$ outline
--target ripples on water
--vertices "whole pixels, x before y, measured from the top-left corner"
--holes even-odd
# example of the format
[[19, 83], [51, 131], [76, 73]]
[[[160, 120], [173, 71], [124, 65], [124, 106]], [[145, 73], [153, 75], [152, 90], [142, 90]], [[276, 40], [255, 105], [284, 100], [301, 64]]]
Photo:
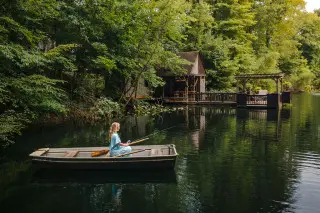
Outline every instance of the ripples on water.
[[148, 116], [127, 118], [121, 122], [121, 136], [123, 140], [139, 138], [158, 130], [174, 127], [150, 137], [148, 144], [160, 144], [175, 143], [179, 154], [174, 172], [157, 172], [119, 173], [99, 171], [93, 172], [80, 171], [76, 172], [46, 171], [34, 171], [26, 156], [35, 149], [41, 147], [99, 146], [105, 144], [108, 126], [77, 126], [69, 124], [52, 127], [30, 129], [21, 136], [16, 144], [3, 153], [0, 163], [0, 207], [5, 212], [165, 212], [310, 212], [320, 212], [320, 96], [316, 94], [310, 95], [294, 95], [292, 108], [288, 110], [250, 110], [189, 107], [179, 112], [156, 117]]

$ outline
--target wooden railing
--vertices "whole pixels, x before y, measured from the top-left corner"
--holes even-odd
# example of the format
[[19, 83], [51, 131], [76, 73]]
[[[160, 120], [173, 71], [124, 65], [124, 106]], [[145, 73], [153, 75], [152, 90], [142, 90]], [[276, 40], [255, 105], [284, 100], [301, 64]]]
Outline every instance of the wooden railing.
[[236, 102], [236, 93], [217, 93], [207, 92], [205, 93], [199, 93], [198, 92], [196, 101], [200, 101], [217, 102]]
[[267, 105], [267, 95], [247, 95], [247, 105]]
[[281, 99], [279, 94], [258, 95], [251, 95], [240, 93], [229, 93], [207, 92], [201, 93], [190, 91], [189, 90], [188, 94], [184, 91], [179, 92], [175, 92], [173, 97], [168, 97], [164, 98], [165, 102], [188, 103], [193, 104], [193, 103], [198, 104], [226, 104], [235, 105], [238, 107], [258, 107], [279, 108]]
[[170, 97], [170, 99], [183, 100], [187, 100], [186, 92], [184, 91], [176, 91], [175, 90], [174, 95], [173, 97]]
[[220, 103], [229, 102], [236, 102], [236, 93], [220, 93], [206, 92], [202, 93], [192, 92], [189, 91], [188, 95], [183, 91], [177, 91], [179, 92], [175, 92], [173, 97], [170, 97], [166, 98], [167, 100], [178, 101], [198, 102], [222, 102]]

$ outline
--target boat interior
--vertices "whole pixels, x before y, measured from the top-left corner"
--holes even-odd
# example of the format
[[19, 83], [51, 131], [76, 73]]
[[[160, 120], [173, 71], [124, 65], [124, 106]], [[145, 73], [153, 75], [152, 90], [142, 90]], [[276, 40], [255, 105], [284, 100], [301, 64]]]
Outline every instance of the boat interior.
[[[102, 153], [98, 156], [92, 157], [93, 152], [105, 151], [109, 149], [105, 147], [85, 147], [83, 148], [46, 148], [40, 149], [32, 153], [30, 156], [37, 157], [42, 157], [65, 158], [102, 158], [111, 157], [109, 152]], [[130, 157], [149, 157], [162, 156], [175, 155], [177, 154], [175, 150], [176, 149], [169, 145], [153, 145], [149, 146], [132, 146], [132, 154], [130, 154]]]

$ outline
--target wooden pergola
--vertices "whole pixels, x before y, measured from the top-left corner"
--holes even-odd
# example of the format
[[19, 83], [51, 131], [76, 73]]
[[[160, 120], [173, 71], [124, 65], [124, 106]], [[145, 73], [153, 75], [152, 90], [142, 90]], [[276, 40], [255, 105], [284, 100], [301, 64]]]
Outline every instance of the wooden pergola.
[[254, 79], [272, 79], [275, 81], [276, 85], [276, 93], [279, 94], [279, 82], [281, 87], [280, 92], [282, 92], [283, 88], [283, 80], [284, 74], [282, 73], [276, 73], [272, 74], [246, 74], [236, 75], [235, 77], [237, 81], [237, 86], [238, 92], [240, 91], [239, 88], [239, 82], [242, 81], [243, 89], [247, 88], [246, 87], [246, 84], [247, 80]]

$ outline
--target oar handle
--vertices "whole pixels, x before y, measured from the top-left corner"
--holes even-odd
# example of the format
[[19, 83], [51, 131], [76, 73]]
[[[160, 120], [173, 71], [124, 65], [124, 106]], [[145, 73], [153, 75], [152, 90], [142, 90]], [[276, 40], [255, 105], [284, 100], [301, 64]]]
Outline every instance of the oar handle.
[[133, 145], [147, 140], [150, 138], [145, 138], [143, 139], [142, 139], [129, 143], [129, 145]]

